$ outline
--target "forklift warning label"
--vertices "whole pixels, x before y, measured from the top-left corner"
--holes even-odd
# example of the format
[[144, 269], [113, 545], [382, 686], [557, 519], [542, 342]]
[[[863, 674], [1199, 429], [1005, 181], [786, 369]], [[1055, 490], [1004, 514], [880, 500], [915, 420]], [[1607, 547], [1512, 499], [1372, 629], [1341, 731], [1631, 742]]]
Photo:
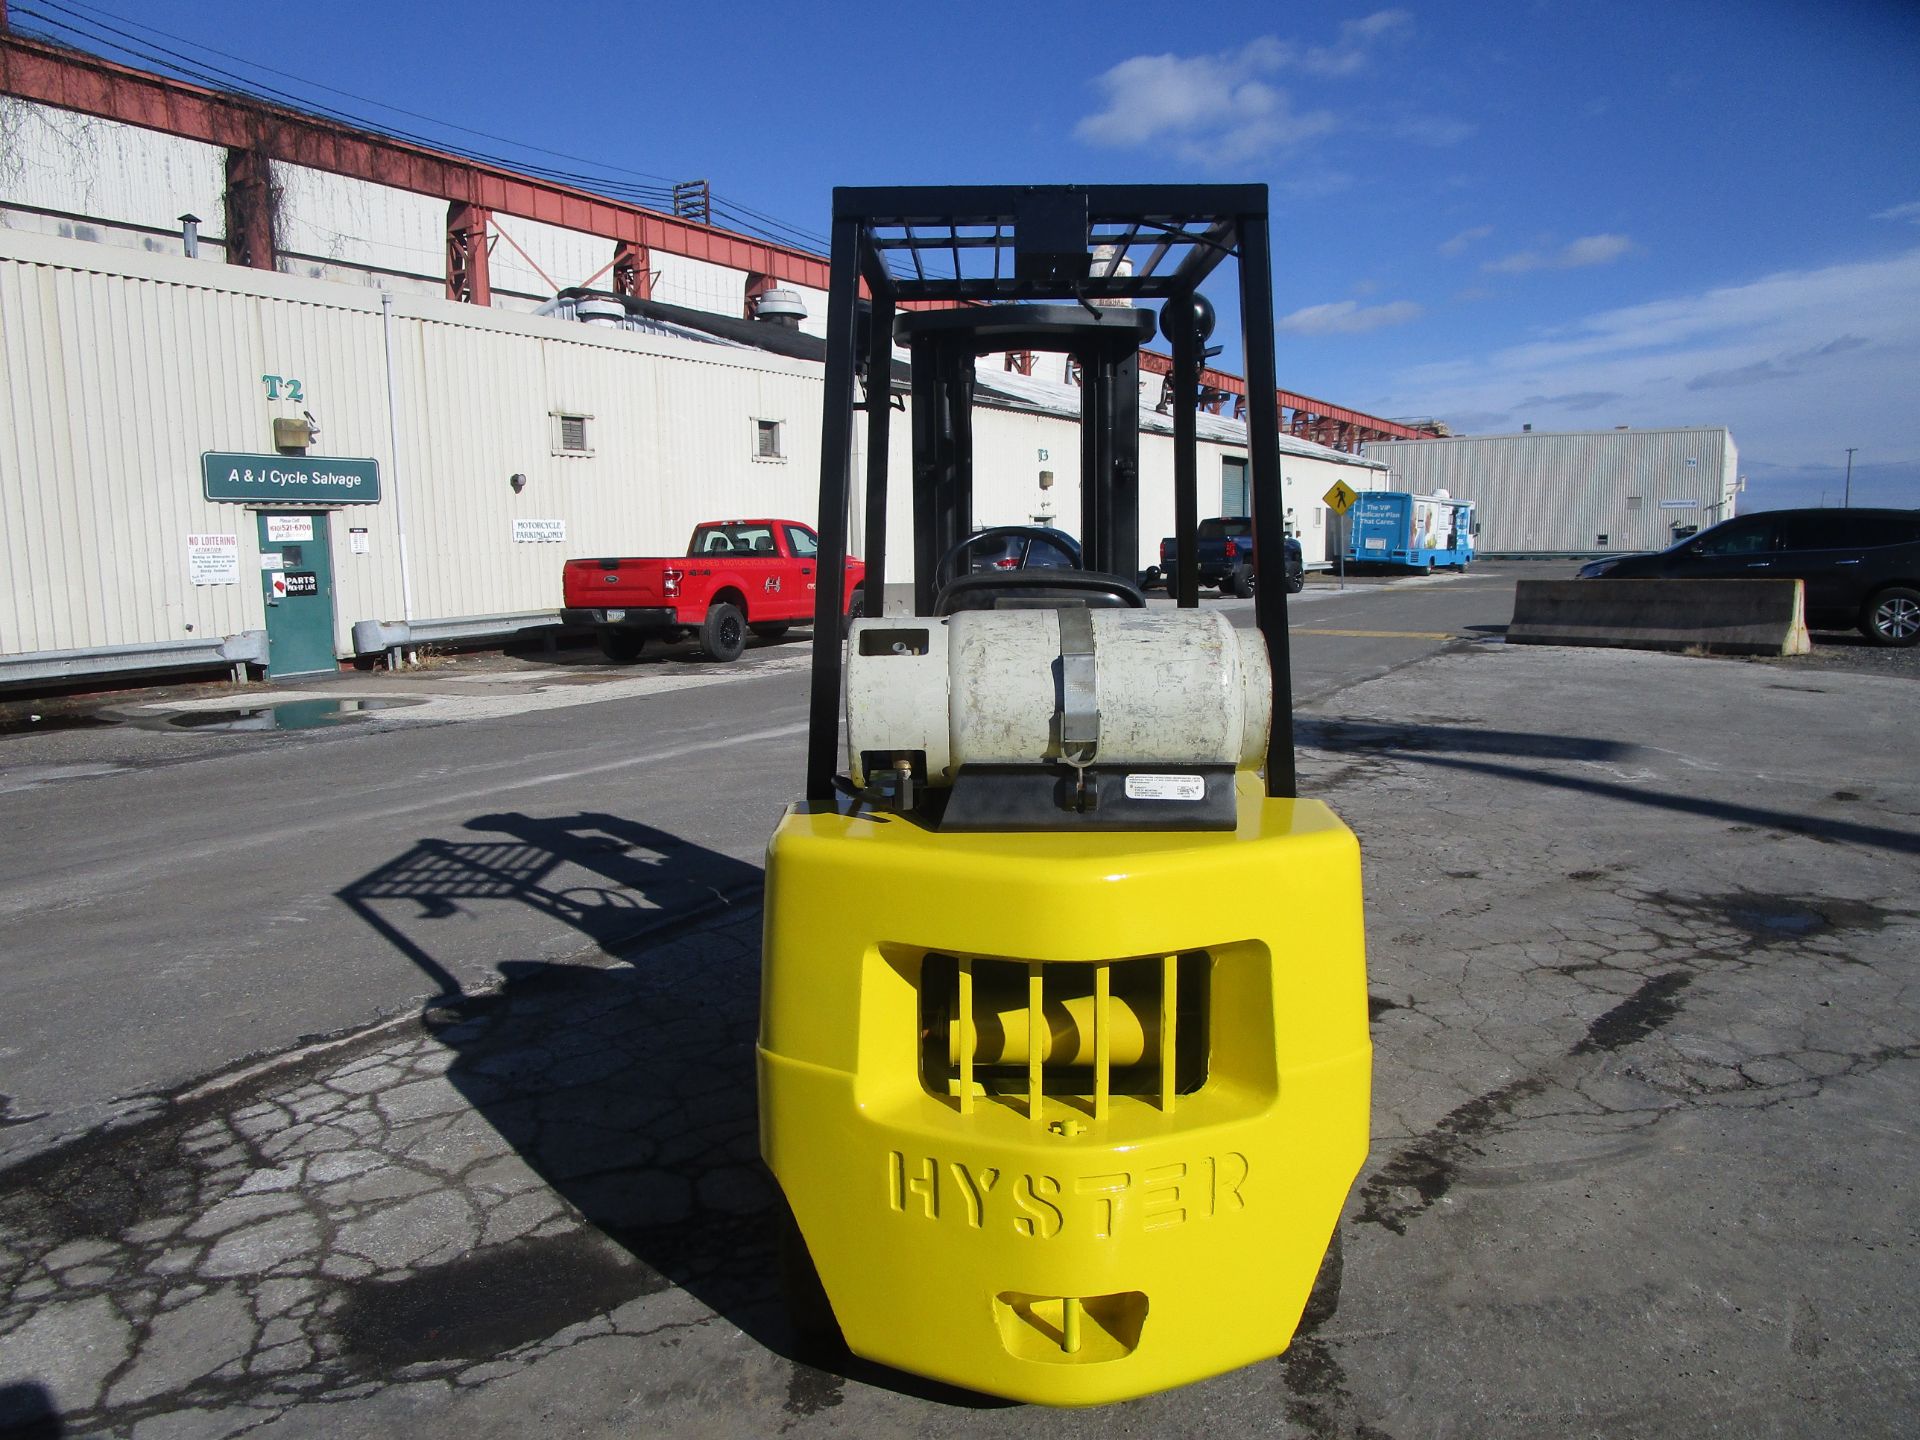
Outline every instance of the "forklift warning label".
[[1124, 792], [1127, 799], [1187, 801], [1200, 801], [1206, 799], [1206, 784], [1203, 776], [1194, 775], [1140, 773], [1126, 775], [1124, 785]]

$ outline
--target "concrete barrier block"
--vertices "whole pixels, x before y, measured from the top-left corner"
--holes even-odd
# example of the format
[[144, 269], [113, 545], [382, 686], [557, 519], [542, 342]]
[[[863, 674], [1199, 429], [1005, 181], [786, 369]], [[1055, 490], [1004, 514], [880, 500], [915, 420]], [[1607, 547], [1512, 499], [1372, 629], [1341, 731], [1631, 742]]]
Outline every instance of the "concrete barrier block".
[[1795, 655], [1809, 652], [1802, 581], [1779, 579], [1606, 579], [1517, 582], [1514, 616], [1506, 637], [1510, 643], [1609, 647], [1751, 655]]

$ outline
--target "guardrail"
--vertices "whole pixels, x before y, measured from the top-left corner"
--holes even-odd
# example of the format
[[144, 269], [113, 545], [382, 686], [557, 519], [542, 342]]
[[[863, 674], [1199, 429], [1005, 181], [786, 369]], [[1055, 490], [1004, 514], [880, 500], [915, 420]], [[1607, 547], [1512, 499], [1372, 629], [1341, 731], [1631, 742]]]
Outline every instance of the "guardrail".
[[268, 656], [267, 635], [264, 630], [250, 630], [217, 639], [153, 642], [126, 645], [0, 655], [0, 688], [12, 688], [90, 678], [227, 668], [236, 683], [247, 680], [249, 667], [266, 667]]
[[352, 632], [354, 651], [358, 659], [384, 655], [389, 668], [397, 668], [405, 652], [430, 644], [488, 643], [529, 636], [534, 632], [556, 633], [565, 627], [558, 611], [544, 611], [502, 615], [390, 622], [369, 620], [355, 622]]

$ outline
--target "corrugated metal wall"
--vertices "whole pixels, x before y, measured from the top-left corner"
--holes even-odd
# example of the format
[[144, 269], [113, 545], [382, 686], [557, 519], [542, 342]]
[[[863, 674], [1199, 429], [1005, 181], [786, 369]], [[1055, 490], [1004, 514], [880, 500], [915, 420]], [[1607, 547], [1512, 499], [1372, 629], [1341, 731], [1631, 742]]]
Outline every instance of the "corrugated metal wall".
[[[393, 328], [399, 462], [390, 454], [382, 314], [379, 292], [11, 232], [0, 236], [0, 351], [8, 362], [0, 397], [0, 654], [223, 635], [264, 625], [253, 513], [201, 499], [200, 456], [206, 450], [272, 453], [272, 418], [311, 412], [322, 430], [313, 455], [374, 457], [382, 464], [383, 503], [340, 511], [332, 528], [337, 648], [345, 654], [354, 620], [401, 618], [398, 513], [405, 511], [415, 615], [423, 619], [557, 608], [560, 561], [572, 554], [677, 550], [695, 523], [718, 513], [774, 513], [810, 518], [818, 483], [818, 368], [737, 348], [653, 338], [397, 295]], [[192, 586], [185, 571], [187, 534], [236, 534], [243, 568], [239, 585]], [[588, 416], [589, 456], [557, 453], [554, 411]], [[565, 544], [515, 543], [514, 518], [563, 520]], [[780, 423], [784, 459], [755, 458], [755, 419]], [[264, 375], [301, 381], [301, 402], [268, 400]], [[366, 554], [351, 552], [349, 527], [368, 529]]]
[[[365, 285], [378, 273], [390, 288], [436, 296], [445, 294], [447, 203], [397, 188], [277, 161], [272, 170], [282, 192], [277, 238], [281, 251], [277, 268], [286, 273]], [[204, 146], [217, 168], [224, 164], [222, 150]], [[216, 209], [209, 227], [220, 230], [222, 212]]]
[[653, 274], [652, 298], [661, 302], [738, 317], [744, 313], [746, 276], [743, 272], [695, 258], [656, 251], [650, 255]]
[[1480, 553], [1572, 553], [1652, 550], [1672, 543], [1675, 526], [1713, 524], [1734, 514], [1737, 490], [1737, 451], [1729, 431], [1718, 426], [1673, 429], [1546, 433], [1376, 443], [1366, 447], [1365, 454], [1392, 467], [1394, 489], [1428, 493], [1441, 488], [1478, 504]]
[[[819, 478], [821, 368], [757, 351], [455, 304], [432, 296], [393, 295], [390, 320], [377, 290], [0, 230], [0, 554], [0, 654], [226, 635], [265, 625], [254, 512], [203, 500], [199, 457], [208, 450], [271, 454], [273, 418], [310, 414], [321, 430], [312, 455], [375, 458], [382, 466], [382, 502], [341, 509], [330, 527], [337, 652], [347, 654], [354, 621], [404, 619], [399, 539], [404, 514], [414, 619], [439, 619], [557, 609], [561, 561], [580, 554], [678, 553], [695, 523], [720, 516], [777, 515], [813, 522]], [[1078, 418], [984, 407], [976, 412], [976, 513], [981, 524], [1022, 523], [1049, 512], [1067, 530], [1081, 528]], [[1166, 434], [1142, 433], [1140, 565], [1151, 564], [1172, 524], [1172, 442]], [[1336, 478], [1363, 488], [1380, 472], [1341, 459], [1284, 455], [1283, 491], [1315, 559], [1308, 517]], [[893, 415], [888, 580], [912, 579], [910, 413]], [[186, 536], [210, 533], [238, 537], [239, 584], [194, 585], [187, 570]], [[1202, 423], [1200, 513], [1219, 513], [1222, 458], [1246, 453], [1240, 428], [1206, 417]], [[516, 541], [514, 520], [561, 521], [564, 543]], [[589, 454], [561, 449], [556, 415], [584, 416]], [[851, 535], [863, 547], [865, 455], [855, 454]], [[757, 423], [779, 426], [779, 455], [758, 454]], [[389, 420], [387, 341], [391, 338], [394, 408]]]
[[217, 238], [223, 229], [224, 153], [219, 148], [111, 121], [0, 96], [10, 148], [4, 200], [0, 200], [0, 226], [176, 254], [180, 253], [178, 215], [193, 212], [206, 224], [202, 254], [217, 261], [225, 257]]

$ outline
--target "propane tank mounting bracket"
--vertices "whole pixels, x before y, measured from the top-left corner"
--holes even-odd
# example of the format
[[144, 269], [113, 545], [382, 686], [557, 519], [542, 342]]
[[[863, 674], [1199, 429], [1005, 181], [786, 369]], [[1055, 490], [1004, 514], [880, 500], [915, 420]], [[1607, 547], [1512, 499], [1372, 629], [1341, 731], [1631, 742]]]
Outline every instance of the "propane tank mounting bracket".
[[1086, 772], [1098, 753], [1100, 724], [1094, 629], [1090, 611], [1085, 607], [1063, 606], [1058, 612], [1061, 692], [1058, 725], [1060, 759], [1074, 771], [1075, 779], [1070, 808], [1082, 813], [1097, 806], [1098, 791], [1087, 788]]

